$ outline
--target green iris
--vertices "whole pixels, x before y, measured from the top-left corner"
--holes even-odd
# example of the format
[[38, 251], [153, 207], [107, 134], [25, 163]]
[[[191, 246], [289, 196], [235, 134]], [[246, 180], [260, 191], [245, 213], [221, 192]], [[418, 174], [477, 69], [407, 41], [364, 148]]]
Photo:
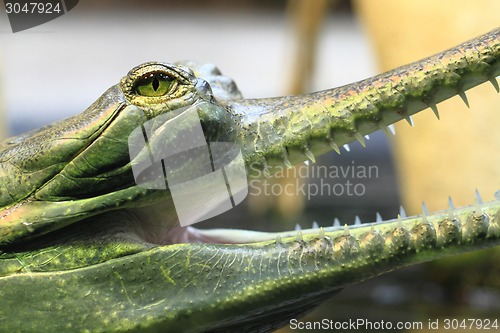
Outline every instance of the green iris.
[[139, 79], [138, 79], [135, 86], [135, 90], [138, 95], [149, 97], [156, 97], [165, 95], [170, 92], [175, 85], [174, 84], [175, 80], [163, 73], [153, 73]]

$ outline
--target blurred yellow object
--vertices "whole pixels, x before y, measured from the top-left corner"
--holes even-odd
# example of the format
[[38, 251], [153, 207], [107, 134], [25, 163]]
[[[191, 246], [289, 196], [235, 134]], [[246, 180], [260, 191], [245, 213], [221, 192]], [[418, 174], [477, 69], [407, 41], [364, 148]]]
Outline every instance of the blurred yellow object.
[[[300, 94], [308, 91], [312, 73], [314, 72], [315, 58], [317, 51], [317, 43], [321, 27], [330, 5], [332, 1], [324, 0], [307, 1], [297, 0], [289, 0], [287, 9], [290, 27], [293, 29], [294, 43], [294, 50], [291, 54], [292, 60], [291, 72], [292, 76], [289, 81], [288, 88], [288, 94]], [[302, 213], [305, 205], [305, 199], [296, 188], [301, 185], [304, 180], [295, 176], [296, 172], [291, 171], [278, 179], [270, 179], [269, 182], [273, 184], [279, 184], [281, 188], [286, 188], [290, 189], [287, 193], [277, 196], [262, 195], [249, 197], [249, 204], [253, 212], [262, 215], [266, 214], [273, 209], [286, 223], [293, 221]]]
[[[473, 202], [475, 188], [479, 189], [485, 200], [492, 200], [494, 192], [500, 189], [500, 132], [498, 128], [500, 121], [499, 105], [500, 98], [491, 84], [484, 84], [466, 93], [472, 110], [467, 109], [459, 96], [438, 105], [441, 120], [439, 122], [431, 110], [417, 115], [413, 120], [416, 127], [412, 128], [406, 123], [398, 124], [394, 144], [402, 197], [408, 212], [415, 214], [420, 212], [420, 202], [425, 200], [430, 211], [446, 208], [447, 197], [451, 196], [456, 206], [466, 205]], [[377, 1], [355, 0], [355, 7], [363, 25], [372, 41], [381, 72], [431, 55], [495, 28], [499, 24], [500, 2], [496, 0], [458, 1], [454, 0], [426, 0], [416, 1], [382, 0]]]

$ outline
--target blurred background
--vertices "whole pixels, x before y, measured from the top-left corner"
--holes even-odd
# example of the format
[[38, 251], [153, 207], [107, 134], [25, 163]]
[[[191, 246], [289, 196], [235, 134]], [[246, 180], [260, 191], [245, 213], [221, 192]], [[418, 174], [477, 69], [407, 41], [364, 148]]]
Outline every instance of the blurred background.
[[[81, 112], [137, 64], [153, 60], [169, 62], [188, 59], [216, 64], [224, 74], [234, 79], [245, 97], [267, 97], [325, 89], [350, 83], [441, 51], [497, 27], [500, 2], [492, 0], [397, 1], [299, 0], [266, 1], [262, 0], [158, 1], [110, 1], [84, 0], [65, 15], [43, 25], [15, 34], [11, 32], [5, 12], [0, 13], [0, 136], [14, 135]], [[460, 206], [472, 203], [476, 187], [489, 202], [500, 187], [500, 172], [498, 95], [491, 86], [482, 85], [468, 93], [471, 111], [456, 97], [439, 105], [441, 120], [437, 121], [430, 110], [414, 117], [415, 127], [411, 128], [406, 122], [397, 125], [397, 135], [389, 140], [379, 131], [370, 136], [366, 149], [356, 142], [339, 154], [333, 153], [319, 157], [316, 165], [296, 167], [301, 169], [325, 166], [377, 168], [372, 177], [302, 178], [294, 172], [268, 179], [251, 188], [249, 196], [243, 204], [224, 214], [196, 226], [201, 228], [226, 227], [276, 231], [293, 229], [297, 223], [308, 229], [314, 221], [321, 226], [330, 226], [336, 217], [343, 223], [351, 224], [358, 215], [364, 223], [373, 221], [377, 211], [386, 219], [395, 218], [402, 203], [409, 215], [419, 214], [421, 202], [425, 200], [430, 210], [446, 209], [448, 194]], [[430, 319], [497, 318], [500, 311], [500, 279], [499, 248], [437, 261], [392, 273], [346, 289], [313, 312], [305, 320], [331, 319], [337, 321], [362, 318], [374, 321], [421, 321], [425, 323]], [[351, 183], [364, 190], [362, 195], [317, 195], [307, 198], [298, 190], [303, 185], [322, 182], [332, 185]], [[273, 184], [292, 184], [297, 195], [269, 190]], [[292, 331], [287, 326], [279, 332]]]

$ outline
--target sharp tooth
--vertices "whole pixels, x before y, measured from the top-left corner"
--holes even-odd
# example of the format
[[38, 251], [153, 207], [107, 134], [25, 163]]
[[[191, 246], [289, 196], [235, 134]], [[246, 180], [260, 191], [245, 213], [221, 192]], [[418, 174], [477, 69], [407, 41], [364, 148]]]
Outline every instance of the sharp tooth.
[[480, 193], [476, 188], [475, 193], [475, 197], [476, 203], [480, 204], [481, 206], [483, 203], [483, 201], [481, 197]]
[[311, 165], [310, 164], [310, 162], [311, 161], [308, 160], [304, 161], [304, 164], [307, 166]]
[[297, 231], [301, 230], [301, 228], [300, 224], [297, 223], [295, 226], [295, 231]]
[[338, 218], [334, 218], [333, 228], [334, 227], [340, 227], [340, 222]]
[[360, 143], [363, 147], [366, 147], [366, 144], [364, 139], [362, 135], [358, 132], [357, 131], [354, 135], [355, 137]]
[[379, 127], [384, 133], [387, 137], [390, 137], [390, 132], [388, 128], [388, 127], [385, 126], [380, 123], [379, 122]]
[[361, 221], [359, 217], [359, 216], [356, 215], [355, 218], [354, 225], [361, 225]]
[[350, 152], [350, 148], [349, 148], [348, 144], [344, 144], [346, 145], [343, 145], [343, 148], [348, 152]]
[[323, 228], [324, 227], [321, 227], [318, 235], [320, 239], [321, 238], [324, 238], [325, 236], [325, 232]]
[[481, 193], [479, 193], [479, 191], [476, 187], [476, 203], [479, 203], [477, 204], [482, 205], [483, 203], [483, 199], [481, 197]]
[[364, 135], [364, 137], [366, 140], [370, 140], [370, 136], [368, 135]]
[[454, 213], [455, 207], [452, 200], [451, 196], [449, 196], [448, 201], [449, 208], [448, 212], [448, 216], [449, 220], [453, 220], [454, 218]]
[[498, 83], [495, 77], [490, 78], [489, 80], [497, 92], [500, 92], [500, 88]]
[[291, 163], [288, 159], [287, 157], [283, 157], [283, 162], [285, 166], [289, 169], [291, 169], [292, 168], [292, 164]]
[[448, 204], [450, 208], [454, 210], [455, 208], [454, 204], [450, 195], [448, 199]]
[[376, 222], [382, 222], [383, 220], [379, 212], [377, 212], [376, 215]]
[[270, 174], [267, 162], [265, 158], [263, 158], [263, 170], [265, 177], [271, 177], [271, 174]]
[[479, 217], [483, 215], [482, 209], [481, 207], [483, 203], [482, 199], [478, 190], [476, 188], [475, 193], [475, 211], [474, 215], [475, 217]]
[[312, 223], [312, 229], [318, 229], [319, 227], [318, 223], [315, 221]]
[[275, 244], [282, 244], [282, 240], [280, 235], [279, 234], [276, 238], [275, 242], [277, 243]]
[[396, 132], [394, 124], [391, 124], [387, 126], [390, 131], [393, 135], [396, 135]]
[[296, 240], [298, 241], [302, 241], [303, 240], [303, 236], [301, 231], [298, 231], [296, 236]]
[[402, 218], [400, 214], [398, 214], [397, 219], [397, 228], [403, 228]]
[[405, 116], [406, 121], [410, 124], [409, 125], [413, 127], [414, 125], [413, 120], [411, 116], [407, 116], [406, 118]]
[[349, 228], [347, 224], [344, 225], [344, 230], [343, 235], [345, 236], [349, 236], [350, 232], [349, 234]]
[[405, 219], [407, 216], [405, 211], [402, 205], [400, 207], [400, 214], [403, 219]]
[[438, 111], [437, 106], [435, 103], [428, 103], [429, 107], [430, 107], [437, 118], [439, 120], [440, 120], [440, 116]]
[[314, 155], [310, 150], [306, 148], [306, 150], [304, 152], [305, 156], [310, 159], [313, 163], [316, 163], [316, 160]]
[[338, 146], [335, 142], [331, 141], [329, 143], [332, 149], [338, 154], [340, 154], [340, 150]]
[[459, 93], [458, 94], [461, 98], [467, 107], [470, 108], [469, 104], [465, 91], [461, 90], [457, 92]]
[[425, 223], [429, 222], [427, 220], [427, 215], [429, 215], [429, 212], [426, 206], [425, 202], [423, 202], [422, 205], [422, 218], [424, 223]]

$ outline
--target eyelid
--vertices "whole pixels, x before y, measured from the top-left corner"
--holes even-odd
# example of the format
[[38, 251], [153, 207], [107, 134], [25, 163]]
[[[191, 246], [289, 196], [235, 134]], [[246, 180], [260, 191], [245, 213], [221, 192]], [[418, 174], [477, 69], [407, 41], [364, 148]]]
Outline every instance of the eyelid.
[[148, 74], [147, 74], [137, 80], [140, 80], [144, 78], [150, 78], [156, 76], [158, 76], [162, 78], [167, 79], [172, 81], [176, 79], [172, 77], [171, 76], [164, 72], [152, 72]]

